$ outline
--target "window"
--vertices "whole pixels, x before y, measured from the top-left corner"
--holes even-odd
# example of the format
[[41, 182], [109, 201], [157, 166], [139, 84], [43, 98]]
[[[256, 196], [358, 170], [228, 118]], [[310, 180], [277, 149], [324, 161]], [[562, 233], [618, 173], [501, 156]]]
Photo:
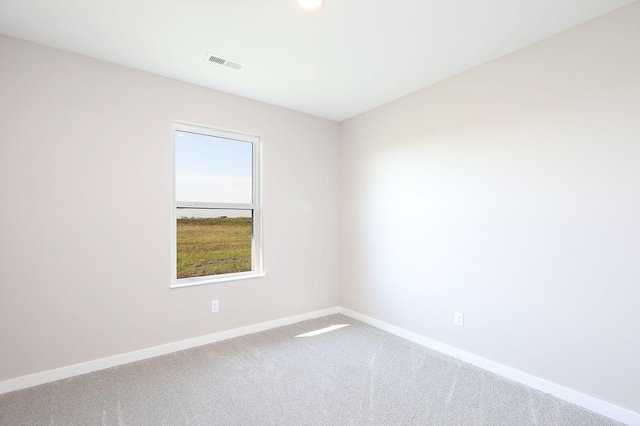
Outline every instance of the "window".
[[259, 138], [251, 136], [180, 123], [173, 123], [173, 173], [172, 288], [254, 277], [263, 275], [262, 257], [260, 194], [260, 153]]

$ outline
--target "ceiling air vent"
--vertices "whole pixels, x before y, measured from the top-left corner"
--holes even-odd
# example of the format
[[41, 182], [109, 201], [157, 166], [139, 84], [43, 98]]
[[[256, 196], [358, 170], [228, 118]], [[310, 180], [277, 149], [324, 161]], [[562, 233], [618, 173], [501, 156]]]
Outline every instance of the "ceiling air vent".
[[233, 61], [216, 54], [208, 53], [205, 60], [209, 62], [213, 63], [227, 67], [237, 70], [241, 70], [244, 66], [243, 64]]

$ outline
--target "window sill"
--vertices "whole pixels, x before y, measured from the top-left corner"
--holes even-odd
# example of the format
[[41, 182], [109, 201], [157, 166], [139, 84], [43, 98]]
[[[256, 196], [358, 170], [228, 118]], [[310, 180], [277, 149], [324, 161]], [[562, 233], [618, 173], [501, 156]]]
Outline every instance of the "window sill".
[[263, 277], [267, 274], [263, 272], [249, 272], [251, 273], [233, 274], [226, 274], [225, 276], [215, 277], [210, 276], [208, 277], [200, 277], [176, 279], [172, 280], [170, 288], [178, 288], [202, 285], [219, 283], [233, 281]]

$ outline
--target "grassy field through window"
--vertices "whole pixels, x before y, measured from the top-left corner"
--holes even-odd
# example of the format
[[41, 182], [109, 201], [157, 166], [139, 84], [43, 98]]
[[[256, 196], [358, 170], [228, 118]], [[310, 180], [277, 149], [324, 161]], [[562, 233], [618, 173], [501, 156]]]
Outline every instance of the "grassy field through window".
[[252, 218], [237, 218], [220, 217], [216, 218], [177, 218], [177, 278], [183, 278], [251, 271], [252, 267], [251, 257], [252, 245]]

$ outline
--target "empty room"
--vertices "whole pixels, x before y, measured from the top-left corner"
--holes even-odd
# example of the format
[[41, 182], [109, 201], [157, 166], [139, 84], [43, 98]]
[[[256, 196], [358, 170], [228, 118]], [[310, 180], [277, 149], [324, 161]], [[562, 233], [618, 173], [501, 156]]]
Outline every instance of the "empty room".
[[640, 425], [640, 148], [640, 2], [633, 0], [177, 0], [47, 1], [1, 0], [0, 5], [0, 425], [154, 425]]

